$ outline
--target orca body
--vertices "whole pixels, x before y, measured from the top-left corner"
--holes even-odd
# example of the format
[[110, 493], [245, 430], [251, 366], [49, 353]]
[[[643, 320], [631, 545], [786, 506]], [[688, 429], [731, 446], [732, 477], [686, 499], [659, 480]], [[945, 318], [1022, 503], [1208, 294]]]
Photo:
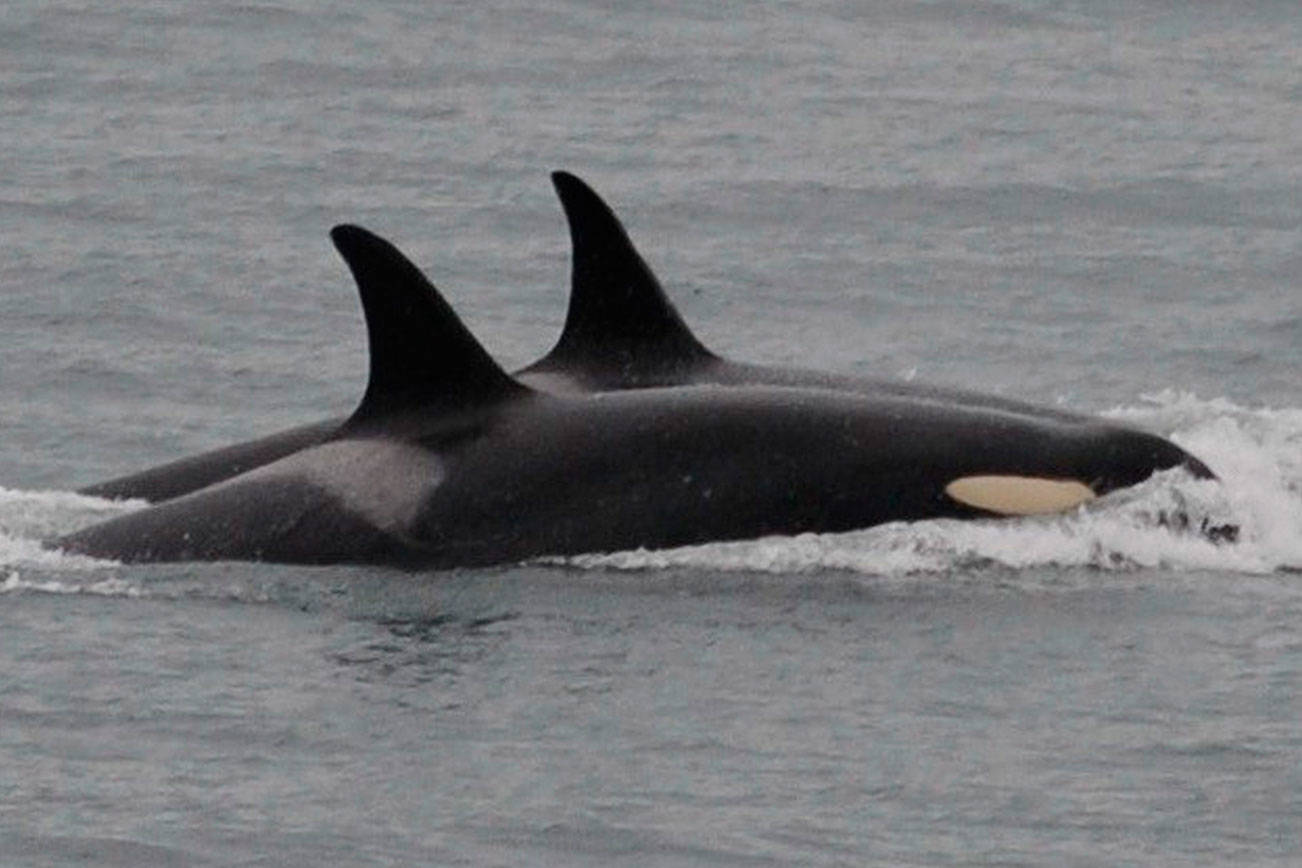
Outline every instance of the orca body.
[[[1086, 416], [995, 396], [883, 378], [864, 378], [810, 370], [754, 365], [725, 360], [711, 352], [693, 334], [634, 245], [615, 213], [591, 188], [574, 175], [557, 171], [551, 176], [568, 219], [572, 242], [572, 284], [566, 323], [556, 346], [546, 356], [514, 374], [522, 382], [537, 389], [557, 393], [577, 393], [698, 384], [795, 386], [830, 389], [868, 395], [909, 398], [1008, 411], [1032, 418], [1086, 422]], [[139, 498], [158, 503], [277, 460], [302, 449], [325, 442], [346, 419], [341, 416], [194, 456], [79, 489], [79, 493], [115, 499]]]
[[1161, 437], [1096, 422], [1030, 416], [997, 408], [946, 404], [935, 400], [788, 386], [711, 384], [555, 395], [529, 388], [497, 366], [414, 265], [383, 239], [346, 225], [331, 234], [357, 278], [367, 322], [372, 365], [366, 393], [356, 412], [324, 441], [212, 486], [71, 534], [51, 543], [66, 550], [120, 561], [257, 560], [307, 564], [368, 563], [435, 569], [508, 563], [541, 556], [662, 547], [781, 534], [854, 530], [885, 522], [1062, 511], [1175, 466], [1210, 476], [1204, 465]]

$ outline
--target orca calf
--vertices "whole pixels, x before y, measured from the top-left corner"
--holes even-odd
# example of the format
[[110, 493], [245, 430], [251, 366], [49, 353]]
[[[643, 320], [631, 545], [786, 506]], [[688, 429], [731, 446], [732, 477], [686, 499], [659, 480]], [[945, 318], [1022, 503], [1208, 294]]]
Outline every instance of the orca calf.
[[388, 243], [359, 227], [339, 226], [331, 234], [358, 282], [368, 330], [370, 369], [367, 389], [358, 409], [325, 441], [212, 486], [73, 533], [49, 543], [64, 550], [123, 561], [256, 560], [309, 564], [370, 563], [430, 569], [501, 564], [542, 556], [660, 547], [779, 534], [845, 531], [891, 521], [1061, 512], [1173, 466], [1210, 476], [1203, 464], [1163, 438], [1119, 427], [901, 396], [770, 385], [657, 387], [576, 395], [550, 394], [530, 388], [498, 367], [418, 269]]
[[[570, 173], [556, 172], [551, 176], [567, 217], [572, 240], [572, 286], [566, 322], [557, 344], [546, 356], [514, 374], [522, 383], [551, 392], [590, 392], [692, 384], [809, 386], [874, 395], [926, 399], [967, 406], [1001, 409], [1033, 417], [1085, 421], [1085, 416], [990, 395], [886, 379], [863, 378], [806, 370], [745, 364], [723, 359], [709, 351], [693, 334], [607, 204], [584, 182]], [[193, 456], [79, 489], [79, 493], [115, 499], [140, 498], [157, 503], [237, 475], [325, 441], [346, 421], [340, 416]]]

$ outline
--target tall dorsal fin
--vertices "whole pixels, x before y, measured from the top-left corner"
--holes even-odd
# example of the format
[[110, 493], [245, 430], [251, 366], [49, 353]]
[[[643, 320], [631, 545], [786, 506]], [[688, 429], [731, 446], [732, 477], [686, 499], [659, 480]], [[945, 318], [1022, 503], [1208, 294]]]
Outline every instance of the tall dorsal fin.
[[572, 174], [557, 170], [551, 177], [566, 214], [573, 244], [572, 287], [566, 322], [558, 343], [538, 365], [544, 367], [617, 367], [636, 378], [643, 375], [715, 358], [692, 333], [662, 289], [658, 279], [639, 254], [613, 211], [588, 185]]
[[370, 358], [369, 380], [362, 402], [344, 427], [353, 430], [360, 424], [412, 410], [452, 411], [485, 406], [529, 391], [513, 379], [488, 354], [422, 272], [393, 245], [363, 228], [341, 224], [330, 231], [332, 240], [352, 272], [359, 289], [367, 327]]

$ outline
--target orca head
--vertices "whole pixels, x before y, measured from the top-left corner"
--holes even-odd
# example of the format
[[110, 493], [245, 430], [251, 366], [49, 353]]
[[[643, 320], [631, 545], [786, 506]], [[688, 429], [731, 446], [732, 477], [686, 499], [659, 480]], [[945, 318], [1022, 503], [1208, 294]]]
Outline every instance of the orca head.
[[1027, 460], [1013, 452], [1006, 467], [996, 471], [965, 474], [950, 480], [944, 487], [944, 493], [953, 502], [983, 513], [1002, 516], [1025, 516], [1067, 512], [1112, 492], [1138, 485], [1160, 471], [1181, 467], [1197, 479], [1217, 478], [1204, 463], [1164, 438], [1138, 430], [1109, 426], [1101, 426], [1073, 444], [1061, 443]]
[[1169, 440], [1148, 432], [1118, 427], [1107, 427], [1100, 448], [1092, 457], [1097, 467], [1097, 473], [1091, 485], [1099, 495], [1141, 483], [1159, 471], [1182, 468], [1198, 479], [1216, 479], [1215, 474], [1201, 461]]
[[[1127, 429], [1114, 429], [1108, 442], [1107, 450], [1102, 460], [1107, 466], [1095, 482], [1095, 488], [1101, 494], [1141, 483], [1157, 472], [1179, 468], [1199, 480], [1218, 480], [1217, 476], [1205, 463], [1170, 441], [1149, 433]], [[1195, 532], [1214, 544], [1231, 544], [1239, 540], [1240, 528], [1236, 523], [1215, 523], [1209, 516], [1195, 517], [1182, 508], [1159, 511], [1156, 518], [1158, 525], [1179, 532]]]

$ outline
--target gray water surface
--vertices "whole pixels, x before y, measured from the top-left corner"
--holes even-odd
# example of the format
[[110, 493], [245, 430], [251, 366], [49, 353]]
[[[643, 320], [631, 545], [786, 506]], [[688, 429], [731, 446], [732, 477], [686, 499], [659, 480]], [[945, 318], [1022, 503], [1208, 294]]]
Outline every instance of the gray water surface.
[[[1302, 856], [1302, 386], [1302, 59], [1302, 20], [1291, 3], [930, 2], [603, 6], [583, 2], [391, 4], [19, 3], [0, 22], [0, 834], [4, 865], [1295, 865]], [[1060, 519], [978, 524], [936, 523], [440, 574], [235, 564], [119, 567], [42, 552], [36, 540], [130, 508], [67, 494], [106, 477], [351, 409], [365, 384], [364, 332], [352, 282], [325, 234], [335, 222], [360, 222], [407, 250], [508, 368], [537, 359], [557, 337], [568, 288], [568, 236], [546, 172], [576, 171], [609, 199], [703, 341], [734, 359], [939, 382], [1100, 413], [1168, 435], [1209, 461], [1224, 485], [1163, 478], [1111, 503]], [[1239, 544], [1220, 547], [1153, 521], [1172, 506], [1244, 528]]]

